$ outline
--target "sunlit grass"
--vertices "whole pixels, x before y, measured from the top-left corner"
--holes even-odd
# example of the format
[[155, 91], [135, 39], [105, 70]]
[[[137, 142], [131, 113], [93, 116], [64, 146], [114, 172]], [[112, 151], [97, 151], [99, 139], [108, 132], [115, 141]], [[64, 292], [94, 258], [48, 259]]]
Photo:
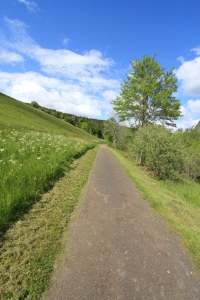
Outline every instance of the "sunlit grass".
[[94, 146], [93, 142], [89, 142], [79, 139], [69, 138], [62, 135], [53, 135], [41, 132], [24, 130], [25, 131], [18, 131], [14, 129], [5, 129], [0, 131], [0, 217], [0, 228], [6, 228], [11, 219], [16, 219], [17, 215], [21, 214], [21, 210], [29, 207], [31, 203], [38, 199], [40, 195], [53, 186], [56, 180], [62, 176], [74, 158], [81, 156], [86, 151]]

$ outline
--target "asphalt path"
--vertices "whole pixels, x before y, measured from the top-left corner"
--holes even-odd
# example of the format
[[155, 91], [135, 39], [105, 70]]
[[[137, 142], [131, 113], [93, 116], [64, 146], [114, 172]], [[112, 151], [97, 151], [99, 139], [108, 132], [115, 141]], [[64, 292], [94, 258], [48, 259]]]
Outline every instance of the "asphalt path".
[[195, 300], [200, 299], [200, 279], [199, 274], [191, 264], [189, 253], [175, 236], [168, 233], [168, 229], [164, 222], [147, 203], [141, 200], [138, 191], [124, 172], [120, 164], [106, 146], [101, 146], [93, 165], [85, 191], [78, 208], [78, 215], [72, 222], [69, 230], [70, 240], [70, 250], [67, 255], [66, 262], [60, 266], [57, 278], [52, 285], [48, 294], [48, 300], [100, 300], [113, 300], [132, 299], [159, 300], [165, 299], [174, 300]]

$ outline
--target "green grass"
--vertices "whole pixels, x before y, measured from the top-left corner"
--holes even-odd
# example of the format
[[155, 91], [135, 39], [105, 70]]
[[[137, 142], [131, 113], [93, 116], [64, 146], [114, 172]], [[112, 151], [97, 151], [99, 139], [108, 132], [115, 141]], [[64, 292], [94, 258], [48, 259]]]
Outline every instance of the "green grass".
[[0, 166], [1, 170], [0, 177], [0, 232], [6, 230], [12, 222], [20, 218], [41, 195], [53, 186], [56, 181], [62, 176], [69, 166], [73, 159], [79, 157], [101, 140], [88, 133], [62, 120], [56, 118], [17, 100], [0, 93]]
[[176, 182], [178, 183], [166, 180], [168, 181], [163, 182], [164, 187], [172, 191], [183, 198], [185, 201], [196, 206], [200, 208], [200, 187], [199, 183], [195, 182], [191, 180], [183, 179], [183, 181], [181, 182]]
[[114, 149], [110, 149], [116, 157], [119, 160], [128, 176], [133, 180], [134, 184], [141, 192], [142, 198], [150, 203], [153, 208], [167, 220], [170, 225], [171, 229], [177, 233], [191, 253], [192, 253], [195, 259], [197, 267], [200, 269], [200, 207], [199, 202], [200, 188], [199, 184], [185, 179], [183, 183], [175, 183], [170, 181], [162, 182], [164, 181], [159, 181], [154, 178], [147, 172], [129, 158], [124, 157], [123, 153]]
[[28, 213], [11, 228], [6, 232], [5, 239], [1, 242], [0, 246], [0, 300], [6, 300], [10, 299], [17, 300], [33, 300], [40, 299], [44, 291], [48, 289], [54, 267], [55, 257], [61, 250], [64, 245], [62, 245], [62, 238], [63, 232], [66, 232], [66, 228], [71, 217], [71, 214], [77, 203], [84, 185], [88, 179], [88, 175], [96, 155], [98, 148], [96, 147], [89, 151], [80, 158], [74, 162], [69, 171], [64, 177], [57, 182], [51, 191], [43, 195], [42, 199], [36, 203]]
[[0, 131], [0, 165], [1, 169], [0, 178], [0, 229], [6, 229], [11, 221], [16, 220], [33, 202], [39, 199], [40, 195], [52, 187], [56, 181], [63, 175], [73, 160], [73, 159], [81, 156], [89, 149], [95, 146], [95, 144], [86, 140], [71, 138], [61, 135], [52, 135], [47, 133], [27, 130], [21, 131], [4, 129]]
[[92, 135], [68, 123], [63, 120], [56, 118], [41, 111], [29, 105], [19, 101], [4, 94], [0, 93], [0, 129], [10, 128], [12, 129], [14, 128], [18, 130], [24, 129], [24, 128], [33, 130], [34, 131], [44, 131], [53, 134], [65, 135], [71, 137], [77, 137], [91, 140], [100, 141]]

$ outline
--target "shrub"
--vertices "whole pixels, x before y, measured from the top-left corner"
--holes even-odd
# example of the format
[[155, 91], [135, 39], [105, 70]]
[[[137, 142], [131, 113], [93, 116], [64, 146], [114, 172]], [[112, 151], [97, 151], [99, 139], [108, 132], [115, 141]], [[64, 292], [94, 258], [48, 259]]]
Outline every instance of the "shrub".
[[31, 106], [35, 108], [39, 108], [39, 104], [35, 101], [32, 101], [30, 104]]
[[133, 144], [133, 149], [137, 159], [141, 165], [148, 167], [159, 179], [170, 179], [175, 180], [180, 179], [183, 167], [183, 159], [182, 144], [170, 130], [168, 130], [162, 126], [152, 125], [139, 128], [134, 137]]
[[200, 177], [200, 155], [199, 150], [198, 148], [190, 147], [186, 147], [184, 150], [183, 155], [184, 153], [184, 166], [183, 170], [185, 177], [195, 180]]
[[200, 176], [200, 133], [198, 129], [199, 128], [192, 127], [194, 128], [185, 129], [187, 130], [183, 133], [179, 134], [179, 138], [182, 142], [184, 146], [184, 152], [183, 150], [184, 158], [184, 166], [183, 171], [185, 176], [194, 180], [198, 179]]

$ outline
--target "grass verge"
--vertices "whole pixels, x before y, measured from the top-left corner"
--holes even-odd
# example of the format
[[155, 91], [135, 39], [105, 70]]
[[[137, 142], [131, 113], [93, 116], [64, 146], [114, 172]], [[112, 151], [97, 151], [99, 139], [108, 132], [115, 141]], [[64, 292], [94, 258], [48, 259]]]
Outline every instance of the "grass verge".
[[[124, 156], [122, 152], [110, 148], [111, 152], [115, 155], [123, 167], [128, 176], [133, 180], [135, 185], [141, 192], [142, 198], [150, 203], [152, 207], [170, 223], [172, 229], [176, 231], [186, 246], [193, 255], [198, 269], [200, 269], [200, 205], [199, 192], [198, 195], [198, 200], [194, 200], [198, 190], [200, 193], [200, 184], [185, 180], [183, 183], [174, 183], [169, 181], [163, 182], [151, 177], [149, 173], [144, 171], [141, 167], [139, 167], [130, 159]], [[193, 191], [194, 195], [192, 196]]]
[[98, 146], [85, 154], [79, 159], [74, 162], [70, 170], [62, 179], [57, 182], [51, 191], [44, 195], [40, 201], [35, 204], [29, 212], [10, 229], [9, 229], [0, 245], [0, 299], [5, 300], [9, 299], [16, 300], [20, 300], [27, 299], [32, 300], [39, 299], [44, 291], [48, 288], [55, 258], [61, 247], [61, 237], [70, 219], [71, 214], [75, 207], [80, 195], [82, 189], [88, 178], [88, 175], [98, 150]]

